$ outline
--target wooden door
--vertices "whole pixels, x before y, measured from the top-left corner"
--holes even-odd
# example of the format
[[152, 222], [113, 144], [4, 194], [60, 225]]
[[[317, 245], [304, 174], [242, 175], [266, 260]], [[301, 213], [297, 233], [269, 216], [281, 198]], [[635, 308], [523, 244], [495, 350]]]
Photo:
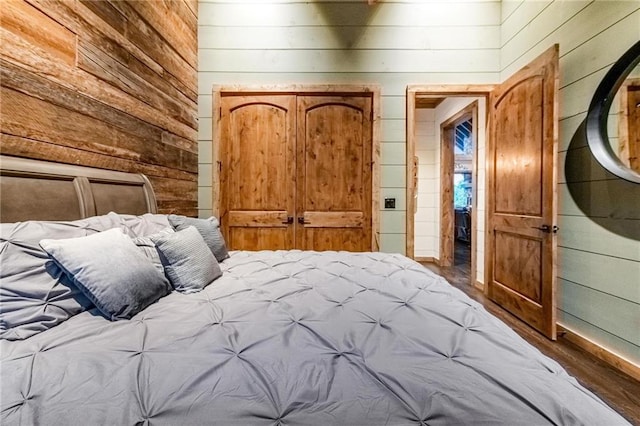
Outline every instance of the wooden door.
[[488, 152], [487, 231], [487, 253], [486, 264], [487, 290], [489, 298], [552, 339], [556, 339], [556, 305], [555, 296], [556, 274], [556, 181], [558, 114], [557, 94], [558, 88], [558, 46], [556, 45], [516, 73], [492, 92], [490, 99], [490, 136]]
[[633, 170], [640, 173], [640, 78], [627, 78], [624, 83], [620, 91], [621, 95], [621, 109], [619, 127], [619, 156], [622, 162]]
[[298, 96], [297, 108], [298, 116], [298, 161], [297, 216], [301, 225], [296, 232], [296, 247], [305, 250], [332, 250], [371, 251], [372, 245], [372, 96]]
[[295, 133], [296, 95], [270, 95], [221, 96], [221, 163], [220, 177], [221, 199], [220, 206], [221, 228], [229, 248], [236, 250], [289, 249], [294, 248], [294, 236], [295, 194], [293, 190], [296, 181], [295, 170]]

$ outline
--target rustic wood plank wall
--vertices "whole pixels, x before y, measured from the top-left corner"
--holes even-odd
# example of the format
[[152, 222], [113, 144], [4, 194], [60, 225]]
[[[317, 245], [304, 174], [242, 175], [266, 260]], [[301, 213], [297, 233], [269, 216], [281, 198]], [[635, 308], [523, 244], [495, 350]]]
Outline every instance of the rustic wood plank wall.
[[195, 0], [154, 1], [70, 0], [3, 0], [0, 19], [1, 140], [0, 150], [3, 154], [131, 172], [146, 173], [154, 186], [160, 212], [197, 215], [198, 134], [197, 93], [197, 4]]

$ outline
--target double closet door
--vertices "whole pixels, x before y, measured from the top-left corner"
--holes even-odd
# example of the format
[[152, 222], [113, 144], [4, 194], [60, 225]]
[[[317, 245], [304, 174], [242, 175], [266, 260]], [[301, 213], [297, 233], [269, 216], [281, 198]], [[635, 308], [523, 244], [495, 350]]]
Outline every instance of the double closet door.
[[325, 94], [232, 94], [220, 93], [220, 209], [221, 227], [228, 245], [235, 250], [286, 249], [372, 251], [372, 94], [345, 95]]

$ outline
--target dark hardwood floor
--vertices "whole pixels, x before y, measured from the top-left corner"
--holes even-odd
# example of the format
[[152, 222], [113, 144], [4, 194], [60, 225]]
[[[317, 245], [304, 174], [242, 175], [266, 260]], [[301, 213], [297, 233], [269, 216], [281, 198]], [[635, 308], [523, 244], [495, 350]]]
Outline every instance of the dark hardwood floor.
[[431, 263], [423, 263], [423, 265], [446, 278], [452, 285], [466, 293], [470, 297], [484, 305], [486, 310], [503, 321], [527, 341], [546, 355], [555, 360], [560, 364], [585, 387], [594, 393], [633, 424], [640, 426], [640, 382], [629, 376], [617, 370], [559, 335], [558, 340], [554, 342], [547, 339], [493, 302], [487, 299], [482, 291], [470, 285], [470, 249], [463, 243], [456, 242], [454, 263], [452, 267], [440, 267]]

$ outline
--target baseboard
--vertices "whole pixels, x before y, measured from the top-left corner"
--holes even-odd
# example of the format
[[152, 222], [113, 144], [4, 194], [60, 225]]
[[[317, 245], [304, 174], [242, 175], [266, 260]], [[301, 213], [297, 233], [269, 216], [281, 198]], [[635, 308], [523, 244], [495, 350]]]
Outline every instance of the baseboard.
[[483, 292], [484, 292], [484, 283], [480, 282], [481, 281], [477, 281], [474, 283], [474, 287], [479, 290]]
[[640, 367], [632, 362], [627, 360], [592, 341], [561, 325], [562, 324], [557, 324], [558, 335], [562, 335], [562, 338], [572, 343], [590, 353], [599, 359], [610, 365], [616, 369], [626, 374], [639, 381], [640, 381]]
[[423, 257], [417, 256], [413, 259], [417, 262], [433, 263], [439, 266], [439, 259], [432, 257]]

